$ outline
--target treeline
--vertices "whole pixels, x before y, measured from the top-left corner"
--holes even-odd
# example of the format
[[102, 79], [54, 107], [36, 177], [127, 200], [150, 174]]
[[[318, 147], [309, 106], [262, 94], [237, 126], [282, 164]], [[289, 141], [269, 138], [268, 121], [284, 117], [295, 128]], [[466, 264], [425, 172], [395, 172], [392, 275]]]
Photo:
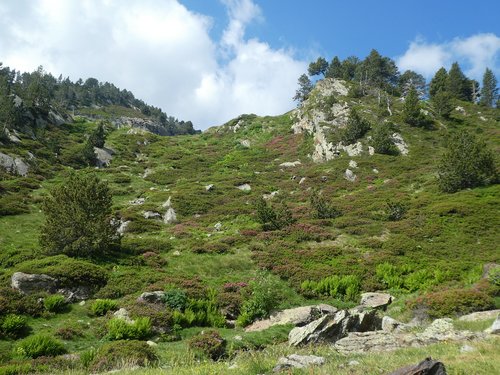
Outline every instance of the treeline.
[[80, 79], [73, 83], [68, 77], [60, 75], [57, 79], [51, 74], [45, 72], [41, 66], [36, 71], [22, 73], [4, 66], [0, 62], [0, 124], [15, 128], [23, 122], [23, 115], [28, 111], [36, 111], [48, 113], [51, 107], [61, 110], [70, 111], [82, 107], [115, 105], [138, 109], [143, 114], [155, 120], [164, 127], [169, 135], [180, 134], [195, 134], [194, 126], [190, 121], [184, 122], [166, 114], [159, 108], [147, 104], [143, 101], [134, 97], [133, 93], [127, 90], [121, 90], [111, 83], [107, 82], [100, 82], [94, 78], [89, 78], [84, 81]]
[[299, 86], [294, 99], [300, 102], [306, 99], [313, 87], [310, 77], [318, 76], [341, 79], [356, 83], [351, 90], [350, 95], [356, 97], [362, 96], [374, 91], [380, 96], [381, 91], [397, 96], [406, 97], [412, 88], [422, 97], [428, 97], [432, 98], [438, 95], [453, 99], [457, 99], [481, 104], [488, 107], [499, 106], [499, 98], [496, 78], [491, 69], [487, 68], [484, 74], [481, 88], [476, 80], [468, 78], [462, 71], [458, 63], [453, 63], [449, 71], [444, 68], [439, 69], [428, 85], [422, 74], [410, 70], [400, 73], [395, 63], [391, 58], [382, 56], [374, 48], [364, 60], [351, 56], [341, 61], [336, 55], [329, 63], [324, 57], [320, 57], [315, 61], [310, 63], [307, 74], [303, 74], [299, 79]]

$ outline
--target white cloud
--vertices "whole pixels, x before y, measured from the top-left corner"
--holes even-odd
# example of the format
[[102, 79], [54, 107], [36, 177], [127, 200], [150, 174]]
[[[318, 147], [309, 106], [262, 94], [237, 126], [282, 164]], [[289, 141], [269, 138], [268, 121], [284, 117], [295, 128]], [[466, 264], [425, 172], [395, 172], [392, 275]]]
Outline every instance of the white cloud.
[[162, 108], [167, 114], [191, 121], [199, 128], [220, 124], [242, 113], [279, 114], [291, 109], [297, 77], [306, 69], [306, 63], [295, 59], [290, 51], [273, 49], [262, 41], [245, 39], [245, 29], [248, 24], [262, 18], [261, 9], [250, 0], [222, 0], [228, 9], [229, 22], [220, 41], [211, 40], [209, 32], [214, 21], [206, 16], [192, 12], [176, 0], [144, 0], [140, 2], [129, 0], [18, 0], [0, 3], [0, 57], [5, 65], [24, 71], [32, 71], [40, 64], [56, 76], [60, 73], [73, 79], [94, 77], [132, 91], [137, 97]]
[[428, 43], [420, 37], [410, 43], [408, 50], [401, 56], [397, 58], [397, 64], [401, 71], [410, 69], [422, 74], [429, 78], [441, 67], [449, 68], [453, 62], [458, 61], [465, 73], [469, 76], [478, 80], [482, 79], [482, 75], [487, 67], [491, 68], [496, 73], [500, 72], [499, 60], [500, 52], [500, 38], [494, 34], [490, 33], [478, 34], [465, 38], [456, 38], [451, 41], [445, 42], [441, 44]]

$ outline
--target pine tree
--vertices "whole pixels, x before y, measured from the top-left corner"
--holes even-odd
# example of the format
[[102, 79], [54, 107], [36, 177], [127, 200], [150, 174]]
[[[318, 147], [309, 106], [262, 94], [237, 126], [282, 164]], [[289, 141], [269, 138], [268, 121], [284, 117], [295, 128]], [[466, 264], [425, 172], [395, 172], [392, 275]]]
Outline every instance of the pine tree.
[[470, 101], [471, 99], [471, 89], [469, 81], [462, 71], [458, 63], [456, 62], [452, 64], [452, 66], [448, 74], [447, 88], [446, 91], [448, 91], [453, 98], [461, 100]]
[[306, 74], [302, 74], [299, 78], [298, 81], [299, 87], [296, 91], [296, 95], [292, 98], [300, 103], [299, 104], [306, 100], [309, 96], [309, 95], [313, 88], [313, 85], [309, 78]]
[[312, 62], [310, 63], [308, 68], [308, 72], [310, 76], [321, 75], [325, 76], [326, 73], [328, 68], [328, 63], [325, 58], [321, 57], [320, 57], [315, 61], [317, 62]]
[[108, 185], [104, 182], [99, 180], [95, 174], [80, 174], [72, 173], [64, 183], [53, 188], [45, 199], [42, 206], [45, 217], [45, 222], [42, 227], [40, 239], [40, 244], [48, 254], [64, 254], [77, 257], [92, 257], [101, 256], [119, 244], [119, 237], [117, 233], [117, 224], [113, 221], [111, 216], [112, 198]]
[[387, 124], [380, 124], [375, 127], [372, 134], [372, 144], [376, 153], [381, 154], [394, 155], [398, 155], [399, 151], [395, 145], [392, 138], [392, 132], [391, 127]]
[[436, 113], [437, 114], [445, 118], [449, 117], [450, 114], [453, 109], [452, 97], [448, 92], [440, 90], [432, 97], [431, 102]]
[[429, 94], [431, 98], [435, 95], [440, 91], [446, 91], [448, 86], [448, 74], [445, 68], [441, 67], [436, 73], [432, 79], [429, 86]]
[[106, 135], [105, 134], [104, 124], [100, 121], [97, 127], [90, 136], [89, 138], [89, 142], [93, 147], [97, 147], [100, 148], [104, 147]]
[[411, 126], [419, 127], [425, 125], [425, 119], [423, 115], [420, 110], [420, 103], [416, 89], [413, 87], [411, 87], [405, 99], [402, 115], [403, 117], [403, 121]]
[[371, 126], [369, 122], [361, 117], [355, 109], [351, 109], [349, 118], [346, 126], [342, 133], [341, 138], [342, 142], [347, 145], [355, 142], [366, 134]]
[[419, 95], [423, 95], [425, 92], [426, 83], [425, 78], [421, 75], [415, 72], [410, 70], [406, 70], [398, 79], [398, 87], [402, 97], [405, 97], [411, 87], [414, 87], [417, 91]]
[[492, 107], [494, 102], [497, 97], [498, 90], [497, 85], [497, 81], [493, 71], [488, 68], [487, 67], [483, 76], [483, 85], [481, 91], [481, 95], [480, 104], [488, 107]]
[[342, 65], [338, 57], [336, 56], [335, 56], [329, 65], [328, 69], [326, 73], [326, 77], [331, 78], [336, 78], [338, 79], [343, 78], [343, 72]]

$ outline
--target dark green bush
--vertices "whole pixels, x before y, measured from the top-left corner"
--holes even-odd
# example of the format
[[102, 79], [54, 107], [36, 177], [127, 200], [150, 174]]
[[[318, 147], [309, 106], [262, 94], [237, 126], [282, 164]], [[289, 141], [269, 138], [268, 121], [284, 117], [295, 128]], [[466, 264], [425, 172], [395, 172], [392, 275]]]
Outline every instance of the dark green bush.
[[89, 364], [90, 371], [94, 373], [107, 371], [124, 367], [128, 367], [139, 366], [144, 367], [149, 366], [153, 366], [159, 361], [155, 349], [144, 342], [131, 340], [129, 341], [117, 341], [105, 344], [95, 353], [91, 353], [91, 355], [87, 355]]
[[380, 154], [395, 155], [399, 155], [399, 150], [395, 145], [392, 138], [392, 130], [390, 124], [380, 124], [374, 128], [372, 135], [372, 145], [376, 153]]
[[192, 337], [188, 342], [189, 348], [197, 354], [211, 359], [215, 361], [220, 359], [225, 356], [226, 348], [226, 340], [216, 331], [208, 331]]
[[134, 319], [140, 317], [148, 317], [151, 321], [152, 330], [156, 333], [162, 334], [171, 331], [173, 324], [172, 312], [160, 304], [143, 303], [139, 303], [134, 301], [134, 303], [129, 304], [126, 308], [130, 315]]
[[336, 208], [321, 195], [319, 193], [316, 189], [312, 194], [310, 198], [310, 205], [313, 212], [313, 218], [318, 219], [332, 219], [338, 217], [342, 215], [341, 211]]
[[110, 340], [139, 340], [146, 339], [151, 336], [152, 332], [151, 320], [146, 317], [136, 318], [133, 323], [126, 322], [125, 320], [118, 318], [114, 318], [110, 320], [107, 324], [108, 333], [107, 336]]
[[56, 336], [61, 339], [66, 340], [72, 340], [76, 338], [79, 338], [84, 336], [84, 332], [82, 328], [75, 325], [66, 325], [68, 326], [61, 327], [56, 330], [55, 335]]
[[402, 219], [405, 215], [407, 211], [407, 206], [399, 202], [391, 201], [387, 201], [387, 219], [391, 221], [398, 221]]
[[24, 314], [36, 317], [43, 313], [44, 308], [43, 304], [39, 302], [40, 295], [24, 295], [14, 289], [5, 287], [7, 288], [0, 288], [0, 315], [15, 314]]
[[68, 306], [68, 304], [64, 296], [58, 294], [54, 294], [46, 297], [43, 302], [44, 304], [45, 309], [50, 312], [56, 313], [63, 312]]
[[198, 254], [225, 254], [229, 252], [230, 252], [230, 246], [224, 243], [220, 242], [215, 242], [217, 243], [206, 243], [199, 246], [196, 246], [191, 249], [192, 252]]
[[255, 206], [256, 212], [257, 220], [262, 226], [263, 230], [278, 230], [286, 227], [292, 224], [296, 221], [288, 207], [283, 203], [281, 203], [275, 208], [269, 205], [263, 198], [259, 198], [256, 202]]
[[367, 133], [371, 126], [369, 122], [361, 117], [355, 109], [351, 109], [350, 115], [346, 126], [343, 130], [341, 135], [341, 139], [343, 143], [347, 145], [355, 142], [362, 137]]
[[96, 316], [101, 316], [105, 315], [109, 311], [114, 311], [118, 309], [118, 304], [116, 301], [109, 299], [97, 299], [91, 304], [90, 309], [91, 313]]
[[46, 335], [42, 334], [31, 336], [18, 342], [14, 350], [17, 355], [28, 358], [35, 358], [43, 356], [54, 356], [66, 353], [66, 350], [63, 344], [59, 341], [51, 336]]
[[0, 318], [0, 333], [5, 336], [11, 338], [17, 338], [25, 334], [29, 329], [26, 318], [22, 316], [13, 314], [8, 315]]
[[177, 289], [172, 289], [165, 292], [164, 301], [166, 305], [172, 309], [181, 310], [179, 311], [184, 310], [187, 304], [187, 298], [186, 294], [183, 290]]

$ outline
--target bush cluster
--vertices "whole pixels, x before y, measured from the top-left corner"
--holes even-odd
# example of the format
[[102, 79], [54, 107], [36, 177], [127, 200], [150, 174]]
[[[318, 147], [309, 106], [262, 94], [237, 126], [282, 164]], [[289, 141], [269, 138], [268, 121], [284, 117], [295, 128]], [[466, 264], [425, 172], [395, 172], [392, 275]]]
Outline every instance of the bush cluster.
[[68, 304], [64, 296], [58, 294], [54, 294], [54, 295], [47, 296], [43, 301], [45, 309], [50, 312], [55, 313], [59, 313], [64, 311], [68, 306]]
[[26, 333], [29, 329], [26, 318], [22, 316], [14, 314], [10, 314], [0, 318], [0, 334], [7, 337], [12, 338], [17, 338], [21, 336]]
[[200, 355], [203, 357], [207, 357], [215, 361], [220, 359], [225, 356], [226, 348], [226, 340], [216, 331], [208, 331], [192, 337], [189, 341], [188, 344], [191, 350], [195, 351], [195, 353]]
[[89, 369], [92, 373], [101, 372], [117, 369], [127, 366], [127, 367], [140, 366], [142, 367], [155, 365], [158, 361], [158, 356], [154, 348], [153, 348], [146, 343], [141, 341], [130, 340], [128, 341], [116, 341], [105, 344], [96, 352], [91, 352], [86, 355]]
[[110, 320], [107, 324], [107, 331], [108, 329], [107, 337], [111, 340], [141, 340], [146, 339], [150, 337], [152, 333], [152, 329], [151, 320], [146, 317], [142, 317], [136, 319], [131, 323], [119, 318], [114, 318]]
[[274, 208], [268, 204], [263, 198], [259, 198], [255, 204], [257, 220], [262, 226], [263, 230], [278, 230], [286, 227], [292, 224], [296, 221], [288, 207], [282, 202], [278, 207]]
[[15, 348], [15, 353], [23, 357], [30, 358], [35, 358], [43, 356], [54, 356], [66, 353], [66, 349], [62, 343], [56, 339], [54, 337], [42, 334], [38, 334], [19, 341]]
[[440, 284], [446, 280], [447, 274], [437, 269], [432, 271], [427, 269], [414, 270], [412, 266], [407, 264], [398, 266], [385, 262], [376, 266], [376, 275], [379, 281], [383, 283], [387, 289], [392, 289], [413, 292], [419, 290], [426, 290], [433, 286]]
[[106, 315], [108, 311], [114, 311], [118, 309], [118, 304], [116, 301], [109, 299], [96, 299], [90, 306], [90, 311], [93, 315], [97, 316], [101, 316]]
[[335, 275], [333, 276], [327, 277], [319, 281], [311, 281], [307, 280], [301, 283], [301, 289], [305, 291], [311, 291], [319, 295], [329, 296], [347, 301], [357, 301], [361, 288], [361, 281], [359, 277], [354, 275], [340, 276]]

